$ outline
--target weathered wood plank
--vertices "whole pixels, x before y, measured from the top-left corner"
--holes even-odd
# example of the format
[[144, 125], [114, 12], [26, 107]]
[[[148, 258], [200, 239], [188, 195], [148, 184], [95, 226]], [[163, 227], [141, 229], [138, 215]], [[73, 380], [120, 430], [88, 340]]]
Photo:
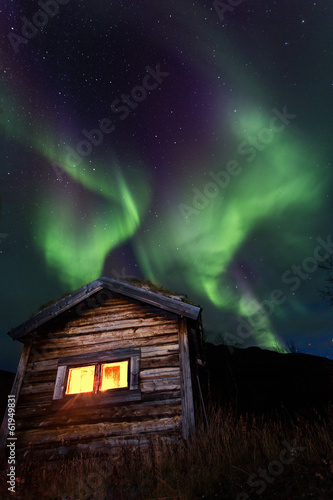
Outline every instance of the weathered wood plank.
[[20, 398], [17, 407], [21, 409], [33, 407], [34, 408], [40, 409], [44, 407], [50, 407], [53, 392], [49, 392], [49, 393], [38, 394], [28, 395], [20, 395]]
[[170, 354], [172, 355], [161, 356], [150, 358], [141, 358], [141, 370], [170, 367], [171, 368], [178, 366], [179, 366], [179, 355], [177, 354]]
[[63, 397], [64, 389], [66, 381], [65, 380], [67, 372], [67, 367], [65, 366], [59, 366], [58, 368], [55, 385], [54, 386], [53, 399], [60, 399]]
[[105, 362], [112, 361], [129, 358], [136, 355], [140, 355], [140, 347], [130, 348], [118, 350], [119, 349], [114, 349], [107, 351], [104, 350], [97, 353], [95, 352], [85, 352], [85, 353], [75, 357], [75, 359], [72, 357], [60, 357], [59, 355], [58, 362], [59, 365], [65, 364], [69, 364], [75, 362], [75, 364], [95, 362]]
[[128, 387], [132, 390], [135, 389], [139, 387], [140, 366], [140, 356], [139, 354], [136, 356], [131, 357], [130, 370], [130, 387]]
[[[150, 448], [152, 442], [162, 446], [178, 442], [181, 438], [179, 431], [172, 431], [161, 432], [154, 436], [147, 437], [143, 434], [133, 437], [127, 436], [116, 438], [105, 438], [97, 440], [95, 439], [89, 442], [79, 441], [69, 445], [68, 444], [59, 446], [59, 443], [51, 443], [47, 445], [43, 444], [35, 444], [32, 450], [35, 457], [41, 460], [48, 459], [56, 459], [63, 456], [74, 456], [83, 453], [107, 453], [109, 457], [115, 457], [122, 456], [124, 446], [129, 447], [134, 450], [139, 448], [143, 453]], [[17, 457], [23, 456], [27, 452], [27, 448], [17, 448]], [[108, 462], [110, 458], [105, 458]]]
[[113, 405], [124, 402], [139, 401], [141, 400], [141, 393], [140, 389], [135, 389], [131, 390], [125, 389], [118, 389], [113, 391], [108, 391], [104, 393], [90, 393], [78, 394], [71, 396], [67, 396], [61, 399], [52, 400], [51, 405], [51, 410], [61, 410], [89, 406], [93, 406], [95, 407], [100, 406]]
[[[21, 388], [23, 382], [24, 376], [26, 369], [31, 348], [31, 342], [29, 341], [24, 345], [23, 350], [18, 367], [11, 391], [10, 395], [14, 397], [16, 405], [17, 405]], [[4, 417], [2, 422], [0, 434], [0, 456], [4, 453], [6, 445], [6, 441], [8, 433], [8, 407], [7, 405]]]
[[172, 319], [163, 318], [163, 320], [157, 318], [153, 316], [152, 317], [142, 318], [132, 318], [125, 320], [114, 321], [96, 322], [90, 324], [86, 326], [84, 325], [79, 325], [71, 327], [67, 329], [68, 334], [80, 334], [84, 333], [97, 332], [102, 330], [110, 332], [115, 330], [119, 330], [127, 328], [137, 328], [141, 326], [152, 327], [156, 326], [160, 324], [175, 324], [175, 321]]
[[29, 362], [27, 366], [27, 372], [31, 372], [36, 374], [39, 372], [41, 372], [53, 370], [57, 371], [57, 364], [58, 366], [57, 358], [56, 358], [45, 360], [38, 361], [38, 356], [34, 355], [34, 359], [30, 361]]
[[180, 377], [180, 370], [179, 365], [178, 367], [172, 368], [171, 367], [150, 369], [140, 371], [140, 380], [154, 379], [161, 378]]
[[182, 416], [177, 416], [170, 418], [152, 419], [141, 422], [127, 422], [125, 421], [117, 423], [107, 422], [70, 426], [62, 428], [60, 433], [58, 429], [37, 429], [17, 432], [17, 437], [20, 447], [25, 447], [30, 443], [33, 445], [37, 443], [52, 443], [50, 442], [60, 443], [65, 440], [69, 441], [82, 439], [86, 440], [103, 437], [107, 438], [115, 436], [137, 435], [136, 434], [156, 432], [172, 430], [177, 430], [181, 424]]
[[22, 405], [17, 408], [16, 415], [16, 423], [17, 429], [20, 427], [25, 428], [29, 428], [31, 422], [35, 419], [41, 420], [43, 416], [50, 414], [50, 410], [49, 406], [42, 406], [38, 405], [37, 408], [35, 405], [27, 407]]
[[168, 391], [172, 391], [180, 389], [180, 380], [179, 376], [174, 378], [162, 379], [149, 380], [140, 382], [140, 388], [143, 393], [149, 392]]
[[112, 313], [118, 314], [118, 312], [144, 311], [145, 307], [139, 303], [135, 301], [131, 302], [127, 300], [119, 300], [113, 299], [110, 301], [106, 301], [97, 308], [91, 309], [86, 310], [83, 314], [85, 318], [91, 318], [98, 314], [103, 314], [107, 313], [114, 314]]
[[23, 386], [31, 384], [39, 383], [43, 382], [54, 382], [56, 378], [57, 372], [57, 370], [47, 370], [41, 371], [29, 370], [27, 369], [23, 382]]
[[95, 321], [87, 322], [79, 321], [67, 326], [66, 330], [62, 330], [56, 333], [54, 332], [47, 334], [47, 337], [51, 339], [62, 333], [68, 336], [82, 334], [87, 334], [91, 332], [120, 330], [127, 328], [136, 328], [136, 326], [153, 326], [161, 324], [173, 324], [177, 329], [177, 323], [172, 319], [165, 317], [158, 318], [154, 315], [146, 316], [138, 315], [138, 317], [134, 317], [130, 315], [126, 318], [120, 318], [118, 319], [110, 315], [97, 318], [99, 317], [94, 317]]
[[96, 316], [95, 321], [85, 324], [81, 318], [74, 321], [67, 323], [64, 328], [50, 329], [42, 332], [36, 336], [36, 341], [41, 342], [45, 339], [53, 340], [63, 336], [68, 337], [93, 333], [100, 333], [104, 331], [114, 331], [130, 329], [134, 329], [135, 332], [138, 327], [148, 327], [162, 325], [174, 325], [176, 330], [178, 329], [177, 320], [164, 316], [158, 317], [154, 316], [148, 317], [142, 317], [115, 320], [114, 318], [108, 319], [104, 317], [104, 321]]
[[[38, 395], [38, 401], [32, 398], [28, 398], [28, 402], [26, 401], [27, 397], [23, 395], [17, 410], [18, 419], [23, 422], [29, 423], [27, 419], [31, 417], [44, 418], [45, 415], [53, 415], [54, 413], [50, 408], [52, 399], [50, 394], [46, 397], [47, 401], [45, 401], [45, 397]], [[142, 404], [153, 403], [157, 403], [167, 401], [178, 401], [181, 397], [181, 390], [153, 393], [141, 393], [141, 400]], [[75, 410], [80, 412], [96, 410], [98, 412], [104, 412], [106, 407], [100, 407], [96, 408], [92, 407], [81, 407]], [[133, 406], [141, 403], [139, 402], [131, 402], [129, 403], [120, 403], [120, 405], [109, 407], [113, 409], [121, 408], [125, 406], [132, 410]], [[62, 415], [62, 412], [57, 413]]]
[[144, 358], [150, 358], [154, 357], [167, 355], [171, 354], [175, 354], [179, 353], [179, 349], [178, 336], [177, 337], [177, 342], [172, 344], [166, 343], [165, 341], [165, 345], [156, 345], [155, 347], [147, 346], [142, 346], [141, 351], [141, 357]]
[[182, 318], [180, 320], [179, 334], [180, 352], [181, 382], [181, 384], [183, 407], [183, 417], [182, 421], [183, 437], [187, 440], [195, 430], [194, 409], [192, 388], [191, 375], [190, 360], [189, 347], [187, 333], [187, 324], [186, 319]]
[[26, 384], [22, 386], [20, 393], [21, 395], [25, 395], [43, 393], [48, 393], [53, 394], [54, 389], [55, 385], [55, 381], [53, 382], [42, 383], [30, 384]]
[[171, 321], [178, 321], [176, 316], [169, 314], [162, 314], [151, 309], [140, 307], [128, 307], [123, 309], [113, 308], [107, 309], [103, 307], [94, 310], [68, 323], [69, 328], [77, 326], [86, 326], [91, 325], [97, 322], [122, 321], [129, 319], [141, 320], [147, 318], [155, 318], [156, 321], [165, 321], [168, 319]]
[[94, 345], [84, 346], [79, 345], [77, 347], [57, 349], [55, 348], [51, 350], [40, 348], [40, 350], [35, 349], [34, 353], [31, 357], [31, 362], [38, 362], [48, 360], [57, 359], [61, 357], [75, 356], [83, 353], [83, 349], [87, 353], [100, 352], [107, 350], [135, 347], [153, 346], [161, 344], [175, 344], [178, 340], [178, 335], [174, 334], [170, 334], [168, 335], [159, 335], [155, 337], [149, 337], [141, 339], [123, 340], [112, 341]]
[[91, 319], [105, 314], [115, 316], [119, 315], [119, 319], [121, 319], [123, 314], [128, 314], [136, 315], [139, 311], [141, 312], [145, 310], [138, 303], [125, 301], [119, 302], [118, 301], [111, 304], [105, 303], [95, 308], [87, 309], [81, 312], [74, 318], [69, 320], [66, 326], [66, 328], [73, 326], [75, 326], [77, 322], [86, 321], [91, 321]]
[[142, 392], [142, 402], [144, 403], [150, 401], [162, 401], [168, 399], [177, 398], [181, 398], [181, 392], [180, 388], [178, 389], [173, 391], [159, 392], [145, 392], [147, 393]]
[[178, 333], [178, 327], [173, 324], [160, 324], [155, 327], [144, 327], [124, 329], [115, 331], [110, 334], [110, 332], [94, 332], [89, 334], [71, 335], [63, 336], [56, 338], [42, 340], [36, 344], [36, 349], [65, 348], [73, 347], [79, 345], [93, 345], [96, 343], [101, 343], [110, 341], [125, 340], [131, 340], [135, 337], [136, 338], [154, 337], [158, 335], [173, 334]]
[[29, 419], [21, 419], [19, 414], [17, 415], [19, 422], [17, 426], [17, 430], [40, 428], [56, 428], [60, 430], [62, 426], [66, 426], [99, 422], [111, 422], [116, 423], [125, 420], [129, 422], [149, 420], [153, 417], [159, 418], [166, 417], [172, 417], [177, 415], [181, 415], [181, 398], [159, 401], [136, 402], [116, 406], [112, 406], [101, 408], [89, 407], [79, 408], [52, 413], [48, 412], [41, 415], [37, 413], [32, 414]]

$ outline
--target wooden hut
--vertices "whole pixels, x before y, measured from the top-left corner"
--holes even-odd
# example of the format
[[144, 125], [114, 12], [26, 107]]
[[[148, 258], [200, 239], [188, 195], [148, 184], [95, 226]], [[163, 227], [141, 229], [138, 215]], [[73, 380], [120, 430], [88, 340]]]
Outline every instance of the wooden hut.
[[[62, 454], [72, 454], [78, 452], [117, 451], [122, 444], [145, 446], [154, 437], [173, 441], [181, 437], [188, 439], [195, 427], [194, 396], [197, 382], [196, 369], [201, 343], [201, 309], [178, 298], [151, 291], [147, 288], [102, 277], [44, 309], [31, 319], [11, 331], [10, 336], [24, 345], [12, 391], [16, 399], [16, 450], [18, 455], [23, 454], [29, 449], [32, 454], [54, 458]], [[7, 425], [5, 416], [1, 433], [1, 448], [6, 449]]]

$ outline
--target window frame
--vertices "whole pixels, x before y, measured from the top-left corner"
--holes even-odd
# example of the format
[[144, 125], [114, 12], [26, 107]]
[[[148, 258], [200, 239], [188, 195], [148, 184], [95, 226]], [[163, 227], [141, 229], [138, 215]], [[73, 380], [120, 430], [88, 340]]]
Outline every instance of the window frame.
[[[85, 393], [97, 393], [98, 388], [97, 385], [100, 382], [99, 377], [99, 371], [98, 367], [99, 365], [95, 363], [89, 363], [91, 364], [87, 364], [76, 366], [68, 366], [66, 372], [66, 374], [64, 382], [64, 391], [63, 396], [64, 398], [70, 395]], [[69, 380], [70, 373], [70, 369], [83, 368], [87, 366], [93, 366], [94, 368], [93, 382], [92, 387], [92, 391], [83, 391], [78, 393], [66, 394], [66, 392]]]
[[[51, 406], [55, 408], [64, 407], [69, 408], [75, 406], [85, 406], [116, 403], [137, 400], [141, 400], [141, 392], [139, 386], [139, 379], [141, 348], [132, 348], [130, 349], [121, 349], [105, 351], [69, 357], [59, 358], [56, 378]], [[105, 391], [99, 391], [101, 379], [101, 365], [118, 361], [128, 361], [128, 387], [109, 389]], [[67, 386], [68, 376], [70, 368], [76, 368], [95, 364], [95, 369], [94, 390], [90, 392], [70, 394], [65, 394]]]

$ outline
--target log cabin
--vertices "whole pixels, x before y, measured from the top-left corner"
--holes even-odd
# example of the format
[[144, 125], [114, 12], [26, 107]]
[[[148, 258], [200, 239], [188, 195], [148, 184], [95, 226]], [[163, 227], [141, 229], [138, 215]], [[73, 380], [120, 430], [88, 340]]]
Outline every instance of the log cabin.
[[[152, 438], [168, 442], [190, 437], [195, 429], [195, 395], [200, 391], [196, 365], [201, 362], [202, 344], [201, 308], [177, 297], [154, 292], [148, 288], [104, 277], [92, 282], [40, 311], [37, 315], [9, 332], [12, 339], [23, 342], [23, 350], [11, 394], [16, 398], [16, 452], [18, 457], [27, 455], [53, 459], [64, 455], [69, 456], [84, 452], [118, 452], [122, 445], [146, 447]], [[8, 427], [5, 414], [2, 425], [0, 446], [3, 453], [6, 447]]]

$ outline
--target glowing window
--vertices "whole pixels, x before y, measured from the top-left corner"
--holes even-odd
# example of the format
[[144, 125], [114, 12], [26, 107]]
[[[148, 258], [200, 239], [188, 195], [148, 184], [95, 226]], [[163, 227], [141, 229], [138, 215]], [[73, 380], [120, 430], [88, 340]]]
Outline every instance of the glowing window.
[[59, 358], [56, 378], [53, 395], [52, 405], [54, 409], [87, 406], [92, 406], [98, 404], [116, 404], [129, 401], [141, 401], [140, 378], [140, 362], [141, 352], [140, 348], [125, 348], [73, 356]]
[[128, 388], [128, 360], [124, 361], [102, 364], [101, 369], [101, 378], [100, 391], [105, 391], [110, 389], [123, 388]]
[[73, 368], [69, 369], [67, 385], [66, 394], [75, 394], [80, 393], [93, 392], [94, 387], [95, 365], [88, 366]]

